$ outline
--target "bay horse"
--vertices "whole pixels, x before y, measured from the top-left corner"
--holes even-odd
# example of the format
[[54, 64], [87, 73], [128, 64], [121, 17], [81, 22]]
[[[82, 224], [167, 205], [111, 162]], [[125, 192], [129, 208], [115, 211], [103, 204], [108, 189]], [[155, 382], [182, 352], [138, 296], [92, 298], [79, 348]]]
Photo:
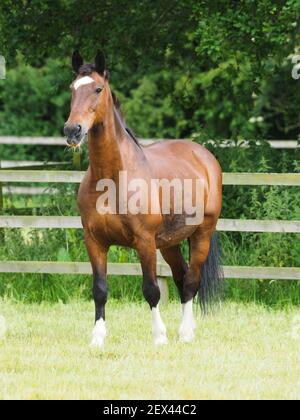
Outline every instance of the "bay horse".
[[[158, 142], [149, 146], [141, 146], [132, 132], [127, 128], [120, 110], [119, 104], [109, 85], [109, 77], [103, 53], [98, 52], [94, 64], [84, 64], [79, 52], [75, 51], [72, 58], [72, 65], [77, 77], [71, 85], [72, 97], [70, 115], [64, 127], [64, 131], [69, 147], [77, 148], [88, 138], [89, 166], [80, 187], [78, 195], [78, 203], [83, 225], [85, 242], [93, 271], [93, 295], [95, 303], [95, 324], [93, 329], [91, 346], [99, 348], [103, 346], [106, 337], [105, 308], [108, 296], [107, 279], [107, 254], [111, 245], [125, 246], [136, 250], [141, 263], [143, 276], [143, 294], [152, 312], [152, 329], [154, 344], [159, 345], [167, 343], [166, 329], [159, 311], [160, 290], [157, 281], [157, 249], [159, 249], [165, 261], [169, 264], [180, 295], [183, 315], [179, 331], [179, 339], [185, 343], [194, 339], [196, 325], [193, 314], [193, 300], [198, 292], [202, 304], [206, 305], [209, 299], [213, 298], [221, 281], [216, 239], [214, 235], [222, 204], [222, 173], [219, 163], [209, 151], [200, 145], [189, 141], [179, 140]], [[141, 179], [149, 185], [152, 179], [182, 180], [187, 179], [202, 180], [204, 187], [203, 201], [204, 217], [199, 225], [186, 225], [185, 214], [177, 215], [174, 210], [176, 203], [174, 197], [171, 198], [171, 214], [162, 214], [164, 212], [131, 214], [125, 212], [114, 214], [108, 212], [104, 214], [97, 211], [97, 201], [105, 192], [98, 189], [99, 180], [107, 179], [113, 181], [116, 186], [120, 186], [120, 173], [126, 172], [128, 180]], [[188, 239], [190, 252], [189, 264], [185, 261], [181, 249], [181, 242]], [[159, 187], [154, 195], [162, 207], [162, 195]]]

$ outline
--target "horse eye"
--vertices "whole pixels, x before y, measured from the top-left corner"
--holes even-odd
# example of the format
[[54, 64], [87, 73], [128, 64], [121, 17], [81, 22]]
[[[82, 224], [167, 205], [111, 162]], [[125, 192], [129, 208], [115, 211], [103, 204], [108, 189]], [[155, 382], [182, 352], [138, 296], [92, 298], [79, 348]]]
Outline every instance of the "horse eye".
[[102, 92], [102, 88], [97, 88], [96, 91], [97, 94], [100, 94]]

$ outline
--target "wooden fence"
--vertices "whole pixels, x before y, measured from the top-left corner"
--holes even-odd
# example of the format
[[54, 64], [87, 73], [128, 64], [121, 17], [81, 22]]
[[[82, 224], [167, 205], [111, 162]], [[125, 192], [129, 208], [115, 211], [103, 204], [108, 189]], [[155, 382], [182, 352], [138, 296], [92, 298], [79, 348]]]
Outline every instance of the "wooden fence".
[[[54, 184], [58, 183], [77, 184], [81, 182], [84, 172], [76, 171], [31, 170], [1, 169], [0, 174], [0, 184], [19, 183], [41, 183]], [[91, 274], [91, 268], [89, 263], [69, 262], [56, 262], [36, 261], [32, 262], [16, 261], [1, 261], [0, 266], [0, 272], [13, 273], [83, 274]], [[256, 220], [228, 219], [221, 219], [217, 226], [218, 231], [235, 232], [257, 232], [280, 233], [300, 233], [300, 221]], [[0, 218], [0, 228], [68, 229], [73, 228], [78, 229], [82, 228], [80, 217], [48, 216], [2, 216]], [[300, 187], [300, 174], [230, 173], [224, 173], [223, 185], [254, 186], [287, 186]], [[300, 268], [282, 267], [258, 267], [224, 266], [225, 277], [231, 279], [267, 279], [290, 280], [300, 280]], [[140, 264], [109, 263], [108, 271], [109, 275], [141, 275], [141, 269]], [[158, 261], [158, 274], [159, 282], [162, 292], [163, 301], [167, 301], [168, 291], [166, 278], [171, 276], [170, 268], [162, 260], [160, 255]], [[6, 138], [0, 137], [0, 144], [41, 144], [41, 139], [21, 138]], [[56, 145], [62, 145], [61, 139], [43, 139], [43, 144]], [[298, 143], [293, 143], [293, 148], [298, 147]]]
[[[66, 147], [66, 142], [65, 138], [59, 137], [29, 137], [7, 136], [0, 136], [0, 144], [12, 145], [33, 145], [56, 146], [62, 146]], [[256, 141], [255, 144], [261, 144], [267, 142], [272, 148], [279, 149], [295, 149], [300, 147], [299, 140], [263, 140], [261, 141]], [[225, 148], [230, 147], [237, 145], [241, 147], [249, 147], [249, 140], [240, 140], [236, 142], [231, 140], [223, 140], [222, 142], [218, 141], [218, 145]], [[141, 139], [141, 144], [150, 144], [156, 141], [163, 141], [167, 139]], [[205, 143], [216, 144], [215, 140], [206, 140], [208, 141]], [[188, 138], [183, 140], [189, 140]]]

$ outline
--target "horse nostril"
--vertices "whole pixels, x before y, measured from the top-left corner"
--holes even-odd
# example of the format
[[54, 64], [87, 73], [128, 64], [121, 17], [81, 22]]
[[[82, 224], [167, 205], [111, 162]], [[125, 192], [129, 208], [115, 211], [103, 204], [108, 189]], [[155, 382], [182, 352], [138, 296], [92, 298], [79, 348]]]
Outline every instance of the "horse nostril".
[[82, 126], [81, 125], [77, 125], [77, 135], [81, 133], [82, 129]]
[[79, 137], [81, 135], [82, 131], [82, 126], [78, 124], [79, 125], [75, 125], [65, 124], [64, 129], [64, 133], [67, 138], [72, 139], [75, 137]]

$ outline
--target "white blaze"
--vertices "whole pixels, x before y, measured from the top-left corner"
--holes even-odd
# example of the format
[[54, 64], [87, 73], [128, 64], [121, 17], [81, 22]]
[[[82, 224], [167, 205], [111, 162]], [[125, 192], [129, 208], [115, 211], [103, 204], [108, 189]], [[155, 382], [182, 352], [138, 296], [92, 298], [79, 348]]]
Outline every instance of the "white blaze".
[[86, 77], [83, 77], [77, 80], [74, 84], [74, 89], [76, 90], [80, 87], [84, 85], [86, 85], [94, 82], [94, 79], [88, 76], [84, 76]]

